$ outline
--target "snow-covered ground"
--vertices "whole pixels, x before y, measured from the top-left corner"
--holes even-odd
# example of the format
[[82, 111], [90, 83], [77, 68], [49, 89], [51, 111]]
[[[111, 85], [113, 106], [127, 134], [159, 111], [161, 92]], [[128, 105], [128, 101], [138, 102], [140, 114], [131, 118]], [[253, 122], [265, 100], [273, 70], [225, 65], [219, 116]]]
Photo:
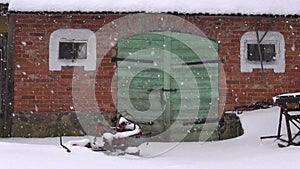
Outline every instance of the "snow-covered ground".
[[[280, 169], [284, 168], [289, 169], [299, 168], [300, 147], [292, 146], [284, 148], [279, 148], [276, 143], [275, 139], [260, 140], [260, 136], [272, 135], [276, 134], [278, 121], [279, 111], [279, 107], [274, 107], [269, 109], [245, 112], [240, 116], [245, 133], [244, 135], [237, 138], [222, 141], [199, 143], [181, 143], [177, 144], [165, 143], [153, 143], [145, 144], [140, 147], [142, 157], [129, 155], [119, 156], [108, 156], [101, 152], [93, 152], [86, 148], [78, 147], [70, 147], [72, 152], [68, 153], [59, 146], [59, 138], [26, 139], [24, 138], [0, 138], [0, 158], [1, 168], [6, 169], [77, 169], [89, 168], [116, 169], [122, 168], [139, 169], [182, 169], [186, 168], [191, 169]], [[64, 138], [70, 140], [79, 138]], [[174, 147], [169, 149], [168, 147]]]

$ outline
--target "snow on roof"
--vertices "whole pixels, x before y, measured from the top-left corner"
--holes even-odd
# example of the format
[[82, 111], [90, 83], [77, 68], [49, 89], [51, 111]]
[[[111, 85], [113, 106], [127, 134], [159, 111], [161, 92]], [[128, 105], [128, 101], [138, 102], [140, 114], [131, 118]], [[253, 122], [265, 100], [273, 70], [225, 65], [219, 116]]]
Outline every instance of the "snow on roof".
[[274, 97], [273, 98], [274, 103], [275, 102], [277, 102], [275, 101], [281, 97], [300, 97], [300, 92], [296, 92], [298, 93], [289, 93], [278, 95]]
[[[300, 15], [300, 9], [299, 0], [234, 0], [119, 0], [115, 1], [107, 0], [65, 0], [67, 1], [57, 0], [10, 0], [10, 2], [9, 10], [17, 12], [147, 12], [151, 13], [164, 12], [169, 12], [188, 13], [192, 14], [197, 13], [220, 14], [234, 14], [257, 15], [267, 14], [274, 15]], [[1, 1], [9, 1], [9, 0], [0, 0]]]
[[10, 1], [11, 0], [0, 0], [0, 4], [8, 4]]

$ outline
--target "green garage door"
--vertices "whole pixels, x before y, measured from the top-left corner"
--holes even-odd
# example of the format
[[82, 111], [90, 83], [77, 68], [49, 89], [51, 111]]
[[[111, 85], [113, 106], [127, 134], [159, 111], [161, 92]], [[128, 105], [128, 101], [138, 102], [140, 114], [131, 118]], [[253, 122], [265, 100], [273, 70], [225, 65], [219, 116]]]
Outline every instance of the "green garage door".
[[[218, 113], [218, 99], [219, 95], [218, 84], [218, 47], [217, 43], [204, 37], [184, 33], [168, 32], [152, 32], [133, 36], [123, 40], [118, 43], [118, 55], [115, 59], [118, 63], [118, 87], [117, 106], [119, 111], [126, 111], [132, 115], [137, 122], [146, 123], [142, 125], [144, 133], [151, 133], [153, 139], [159, 141], [194, 141], [212, 139], [218, 139], [218, 135], [216, 131], [217, 120], [213, 121], [210, 119], [217, 119]], [[210, 121], [210, 123], [203, 124], [204, 120]]]

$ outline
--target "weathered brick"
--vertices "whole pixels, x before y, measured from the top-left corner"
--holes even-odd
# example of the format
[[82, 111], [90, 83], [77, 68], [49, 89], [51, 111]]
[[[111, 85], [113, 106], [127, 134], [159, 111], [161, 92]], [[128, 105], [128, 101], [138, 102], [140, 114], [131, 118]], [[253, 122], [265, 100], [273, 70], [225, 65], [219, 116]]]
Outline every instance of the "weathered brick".
[[[73, 88], [72, 85], [74, 71], [72, 67], [65, 67], [60, 71], [49, 71], [48, 62], [49, 38], [51, 33], [57, 29], [70, 28], [85, 28], [97, 31], [104, 25], [123, 16], [114, 14], [113, 15], [85, 14], [78, 15], [58, 14], [48, 15], [18, 14], [16, 18], [18, 22], [16, 23], [15, 42], [16, 67], [15, 76], [15, 112], [35, 111], [37, 105], [39, 111], [51, 112], [54, 111], [72, 111], [69, 106], [72, 106], [72, 92], [83, 92], [90, 89], [84, 85], [78, 88]], [[286, 43], [286, 72], [279, 74], [269, 70], [265, 70], [265, 82], [259, 69], [251, 73], [244, 73], [240, 72], [240, 59], [239, 46], [241, 36], [248, 31], [253, 31], [257, 21], [256, 17], [238, 16], [234, 17], [222, 16], [202, 16], [192, 15], [190, 16], [181, 16], [196, 25], [206, 35], [210, 38], [220, 41], [219, 57], [225, 60], [223, 66], [225, 73], [225, 77], [219, 77], [227, 82], [220, 85], [224, 94], [221, 95], [224, 97], [225, 110], [232, 110], [235, 105], [245, 104], [249, 104], [255, 101], [269, 99], [276, 94], [299, 91], [300, 78], [300, 54], [299, 50], [300, 32], [300, 24], [294, 18], [272, 17], [262, 17], [259, 20], [259, 30], [279, 31], [284, 35]], [[116, 56], [116, 48], [114, 47], [103, 56], [96, 77], [96, 97], [100, 110], [114, 112], [116, 108], [112, 100], [112, 93], [111, 80], [117, 69], [116, 63], [111, 62], [111, 57]], [[98, 39], [98, 45], [97, 50], [102, 51], [112, 46], [105, 41]], [[104, 33], [110, 35], [115, 35], [115, 31], [117, 27], [112, 27]], [[131, 30], [123, 30], [127, 33], [119, 36], [123, 38], [130, 36]], [[139, 26], [138, 21], [131, 21], [132, 26]], [[169, 27], [180, 32], [180, 28]], [[88, 78], [94, 75], [86, 74]], [[293, 45], [295, 45], [295, 50], [292, 50]], [[112, 86], [116, 89], [116, 83]], [[185, 28], [186, 24], [180, 27]], [[292, 24], [293, 29], [289, 29]], [[39, 99], [35, 103], [34, 99]], [[143, 29], [143, 25], [139, 25]]]

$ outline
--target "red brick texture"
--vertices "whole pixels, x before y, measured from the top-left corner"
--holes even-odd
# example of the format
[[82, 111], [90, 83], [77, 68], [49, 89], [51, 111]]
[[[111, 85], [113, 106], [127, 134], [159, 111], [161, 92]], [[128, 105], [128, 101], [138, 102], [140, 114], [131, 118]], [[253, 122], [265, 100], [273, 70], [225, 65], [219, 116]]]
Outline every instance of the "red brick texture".
[[[82, 87], [72, 86], [72, 81], [76, 78], [73, 74], [75, 68], [69, 67], [65, 67], [60, 71], [49, 71], [49, 38], [51, 33], [58, 29], [70, 28], [79, 29], [89, 29], [96, 32], [100, 27], [120, 16], [110, 16], [106, 17], [90, 15], [81, 15], [77, 16], [67, 15], [17, 15], [16, 20], [15, 45], [16, 49], [15, 58], [15, 93], [14, 102], [15, 100], [14, 111], [17, 112], [69, 112], [75, 111], [74, 99], [71, 93], [88, 93], [89, 87], [82, 81]], [[116, 108], [112, 101], [111, 86], [110, 82], [116, 68], [115, 63], [110, 62], [110, 58], [116, 53], [112, 49], [107, 53], [97, 71], [95, 86], [96, 96], [99, 107], [99, 111], [114, 112]], [[77, 106], [82, 106], [88, 109], [89, 98], [81, 98], [83, 101], [77, 101]], [[84, 76], [93, 77], [94, 73], [90, 72], [86, 72]]]
[[[71, 84], [74, 82], [74, 68], [70, 67], [63, 68], [62, 71], [50, 71], [48, 66], [49, 62], [49, 38], [51, 33], [57, 29], [72, 28], [90, 29], [95, 32], [99, 31], [104, 26], [107, 39], [108, 38], [114, 37], [119, 25], [112, 23], [105, 27], [107, 24], [123, 16], [114, 14], [58, 14], [48, 15], [26, 14], [16, 14], [15, 45], [15, 81], [14, 112], [71, 112], [77, 110], [87, 110], [94, 111], [94, 108], [89, 109], [89, 106], [97, 106], [98, 111], [115, 112], [116, 108], [113, 100], [116, 96], [116, 80], [113, 78], [116, 72], [117, 68], [115, 63], [110, 61], [111, 57], [116, 56], [116, 47], [117, 41], [132, 35], [132, 32], [128, 33], [124, 31], [109, 43], [109, 41], [101, 39], [97, 39], [97, 54], [98, 60], [102, 62], [97, 68], [97, 73], [79, 71], [83, 73], [75, 81], [80, 82], [77, 87]], [[202, 16], [193, 15], [189, 16], [178, 16], [193, 24], [203, 31], [206, 36], [219, 42], [219, 57], [224, 60], [224, 64], [220, 65], [224, 70], [224, 74], [220, 73], [220, 93], [221, 105], [225, 106], [225, 110], [232, 110], [235, 105], [242, 105], [252, 103], [256, 101], [270, 99], [275, 95], [283, 93], [300, 91], [300, 22], [298, 18], [292, 17], [264, 17], [230, 16]], [[273, 70], [266, 70], [263, 78], [260, 69], [250, 73], [244, 73], [240, 71], [240, 40], [243, 34], [248, 31], [254, 31], [256, 26], [261, 31], [279, 31], [285, 38], [286, 69], [285, 73], [274, 73]], [[163, 20], [161, 28], [155, 31], [167, 30], [164, 22], [168, 22], [169, 25], [176, 25], [176, 20]], [[187, 30], [185, 24], [172, 27], [168, 30], [180, 32], [180, 28]], [[125, 24], [134, 27], [139, 25], [139, 20], [132, 19]], [[85, 77], [96, 78], [94, 84], [90, 84], [81, 77]], [[74, 105], [74, 98], [72, 91], [82, 97], [75, 98], [81, 100]], [[89, 97], [95, 95], [95, 99]], [[97, 105], [92, 105], [95, 101]], [[103, 51], [106, 53], [98, 54]]]

